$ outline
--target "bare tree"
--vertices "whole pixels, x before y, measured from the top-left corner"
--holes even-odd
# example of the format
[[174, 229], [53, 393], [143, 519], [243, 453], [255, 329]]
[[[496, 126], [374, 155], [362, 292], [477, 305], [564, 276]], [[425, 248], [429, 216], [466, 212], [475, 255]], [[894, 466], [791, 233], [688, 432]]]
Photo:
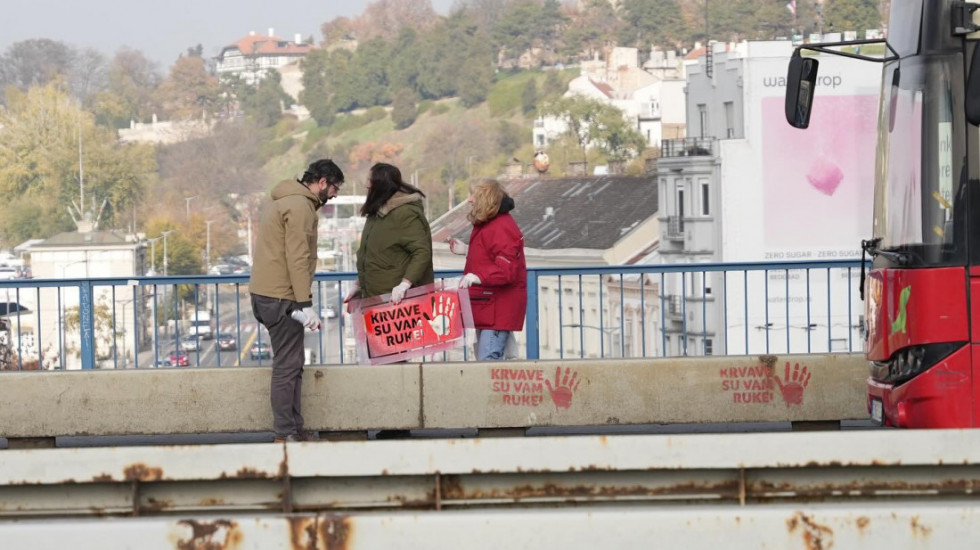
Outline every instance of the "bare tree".
[[353, 26], [358, 40], [368, 40], [372, 38], [379, 37], [389, 40], [395, 38], [403, 27], [413, 28], [422, 32], [432, 27], [439, 21], [439, 17], [432, 6], [431, 0], [377, 0], [368, 5], [361, 16], [354, 21]]

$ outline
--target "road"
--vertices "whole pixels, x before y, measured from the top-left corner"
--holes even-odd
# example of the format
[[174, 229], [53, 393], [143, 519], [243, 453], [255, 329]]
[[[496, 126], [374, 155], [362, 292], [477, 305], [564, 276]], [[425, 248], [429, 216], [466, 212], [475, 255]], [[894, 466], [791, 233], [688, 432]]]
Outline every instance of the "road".
[[[244, 288], [226, 285], [219, 288], [216, 312], [218, 333], [230, 334], [235, 340], [234, 349], [219, 349], [218, 339], [200, 340], [198, 349], [184, 349], [188, 355], [189, 367], [209, 367], [266, 366], [271, 364], [271, 356], [252, 356], [251, 351], [253, 344], [266, 344], [270, 342], [268, 331], [254, 319], [248, 295]], [[340, 317], [327, 318], [320, 306], [316, 308], [321, 311], [323, 329], [315, 333], [307, 331], [305, 341], [309, 362], [315, 364], [334, 364], [341, 363]], [[157, 345], [140, 353], [139, 367], [144, 368], [156, 365], [163, 367], [168, 355], [176, 348], [182, 333], [175, 334], [163, 326], [159, 326]], [[331, 305], [335, 311], [340, 311], [337, 291], [333, 284], [322, 283], [320, 290], [314, 296], [314, 306]], [[344, 355], [343, 361], [350, 364], [354, 358]]]

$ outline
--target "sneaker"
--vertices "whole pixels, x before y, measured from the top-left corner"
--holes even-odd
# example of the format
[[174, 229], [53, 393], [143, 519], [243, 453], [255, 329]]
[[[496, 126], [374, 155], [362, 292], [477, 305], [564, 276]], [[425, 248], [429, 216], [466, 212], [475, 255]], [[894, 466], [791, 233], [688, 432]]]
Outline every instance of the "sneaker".
[[404, 439], [411, 439], [411, 430], [406, 430], [396, 429], [394, 430], [379, 430], [375, 436], [376, 440]]
[[301, 441], [317, 441], [320, 439], [318, 431], [310, 430], [304, 430], [299, 433], [299, 437]]
[[297, 434], [291, 434], [284, 437], [276, 437], [273, 442], [276, 443], [297, 442], [304, 441]]

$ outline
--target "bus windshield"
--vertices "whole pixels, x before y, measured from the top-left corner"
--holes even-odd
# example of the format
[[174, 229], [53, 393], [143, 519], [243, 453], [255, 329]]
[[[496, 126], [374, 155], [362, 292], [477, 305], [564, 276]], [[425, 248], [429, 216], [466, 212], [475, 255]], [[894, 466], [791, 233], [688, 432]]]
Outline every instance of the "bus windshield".
[[966, 236], [964, 188], [963, 181], [965, 132], [963, 110], [964, 81], [962, 51], [950, 49], [940, 50], [922, 48], [918, 27], [921, 20], [921, 3], [918, 12], [911, 7], [918, 2], [895, 2], [892, 11], [892, 28], [896, 36], [889, 36], [889, 43], [900, 56], [884, 65], [879, 113], [875, 185], [874, 236], [880, 238], [879, 248], [900, 253], [907, 267], [965, 264], [966, 258]]

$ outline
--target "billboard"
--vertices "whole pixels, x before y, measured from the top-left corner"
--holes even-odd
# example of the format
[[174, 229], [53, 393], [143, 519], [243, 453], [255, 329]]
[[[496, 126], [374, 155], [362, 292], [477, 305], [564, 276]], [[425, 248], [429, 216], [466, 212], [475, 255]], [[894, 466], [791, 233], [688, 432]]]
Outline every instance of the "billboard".
[[878, 97], [866, 95], [818, 95], [815, 99], [810, 128], [804, 131], [791, 127], [785, 120], [783, 96], [762, 97], [762, 169], [765, 258], [773, 260], [805, 260], [842, 258], [859, 256], [859, 236], [870, 234], [873, 197], [874, 167]]

